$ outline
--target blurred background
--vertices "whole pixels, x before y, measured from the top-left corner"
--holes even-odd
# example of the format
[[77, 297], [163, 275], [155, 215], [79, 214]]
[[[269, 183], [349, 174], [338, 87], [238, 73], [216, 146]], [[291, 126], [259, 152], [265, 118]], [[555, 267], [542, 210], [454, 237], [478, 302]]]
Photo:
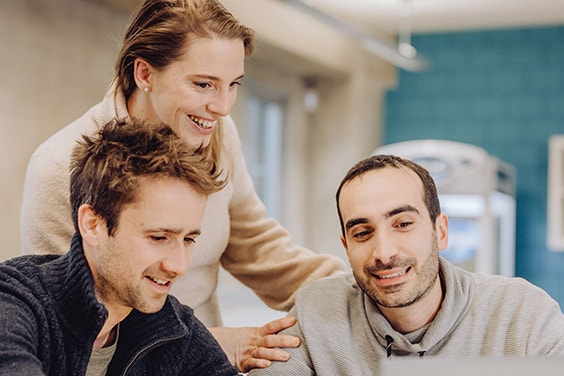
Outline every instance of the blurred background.
[[[295, 241], [317, 252], [328, 252], [345, 258], [339, 239], [340, 233], [334, 199], [335, 190], [347, 170], [357, 161], [392, 144], [426, 140], [410, 149], [396, 149], [407, 155], [413, 150], [426, 150], [419, 158], [439, 177], [448, 172], [460, 177], [453, 192], [445, 182], [444, 195], [454, 194], [457, 204], [446, 196], [443, 205], [455, 208], [451, 242], [458, 246], [462, 264], [475, 270], [521, 276], [545, 289], [563, 306], [564, 242], [564, 143], [559, 135], [564, 135], [564, 1], [558, 0], [234, 0], [221, 1], [240, 21], [256, 30], [257, 49], [246, 65], [246, 76], [232, 114], [240, 131], [249, 170], [271, 216], [276, 217], [291, 233]], [[29, 157], [38, 145], [101, 100], [114, 75], [113, 64], [130, 14], [140, 0], [0, 0], [0, 160], [1, 260], [20, 254], [19, 217], [24, 176]], [[223, 273], [220, 301], [231, 310], [225, 324], [256, 324], [256, 319], [232, 307], [261, 305]], [[502, 208], [494, 197], [504, 195]], [[282, 316], [280, 312], [268, 312], [263, 315]], [[440, 141], [429, 147], [427, 141]]]

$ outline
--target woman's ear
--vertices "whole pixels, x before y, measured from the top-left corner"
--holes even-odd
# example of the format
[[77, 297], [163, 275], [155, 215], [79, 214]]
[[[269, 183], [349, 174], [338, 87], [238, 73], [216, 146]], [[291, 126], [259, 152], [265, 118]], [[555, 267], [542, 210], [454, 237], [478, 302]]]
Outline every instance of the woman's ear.
[[145, 60], [139, 57], [134, 60], [134, 76], [137, 87], [143, 90], [147, 88], [150, 90], [152, 82], [152, 74], [154, 70], [152, 66]]
[[82, 238], [86, 243], [92, 247], [94, 247], [98, 245], [100, 238], [100, 231], [104, 230], [105, 226], [101, 226], [103, 221], [95, 212], [91, 205], [87, 204], [84, 204], [79, 207], [78, 212], [78, 225], [80, 234]]

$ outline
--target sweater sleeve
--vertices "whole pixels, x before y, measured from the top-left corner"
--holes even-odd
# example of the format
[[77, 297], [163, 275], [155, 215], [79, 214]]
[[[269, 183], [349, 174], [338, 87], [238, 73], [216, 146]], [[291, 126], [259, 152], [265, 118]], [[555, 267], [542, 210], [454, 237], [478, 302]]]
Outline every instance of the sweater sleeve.
[[190, 347], [189, 356], [186, 356], [186, 361], [190, 366], [185, 369], [186, 374], [190, 374], [202, 376], [231, 376], [239, 374], [235, 366], [232, 365], [216, 340], [200, 321], [196, 319], [194, 323], [192, 339]]
[[[6, 274], [2, 271], [0, 271], [1, 276], [0, 281], [0, 375], [27, 375], [36, 376], [45, 374], [42, 367], [42, 363], [37, 355], [39, 348], [39, 342], [37, 337], [38, 329], [36, 319], [41, 311], [37, 303], [35, 312], [25, 301], [32, 296], [28, 292], [22, 289], [16, 293], [11, 292], [18, 284]], [[21, 300], [18, 296], [18, 294], [22, 296]]]
[[285, 348], [284, 351], [290, 352], [290, 358], [288, 361], [284, 362], [273, 361], [270, 367], [261, 369], [257, 368], [251, 370], [248, 374], [248, 376], [290, 376], [299, 375], [301, 376], [316, 375], [311, 358], [306, 345], [306, 341], [301, 328], [302, 318], [297, 309], [294, 306], [287, 315], [296, 317], [298, 321], [295, 325], [280, 332], [281, 334], [294, 336], [300, 338], [301, 344], [298, 348]]
[[276, 220], [266, 217], [266, 209], [255, 191], [246, 167], [239, 139], [233, 123], [227, 121], [224, 128], [226, 148], [232, 163], [230, 171], [234, 192], [229, 208], [230, 220], [230, 236], [228, 246], [221, 258], [222, 266], [236, 278], [255, 292], [269, 307], [280, 310], [289, 310], [294, 303], [295, 294], [299, 288], [314, 280], [346, 270], [345, 262], [336, 256], [325, 254], [317, 254], [312, 251], [297, 245], [292, 245], [290, 235]]
[[24, 254], [61, 254], [67, 251], [74, 231], [74, 227], [71, 218], [71, 210], [69, 200], [69, 161], [59, 159], [51, 151], [50, 147], [44, 144], [35, 151], [31, 158], [26, 172], [20, 221], [21, 249]]
[[[516, 314], [520, 315], [520, 320], [513, 319], [509, 324], [508, 331], [512, 333], [524, 333], [525, 347], [524, 352], [529, 356], [564, 356], [564, 316], [558, 303], [545, 291], [535, 286], [531, 286], [528, 282], [518, 279], [518, 283], [526, 285], [522, 291], [516, 288], [516, 296], [512, 300], [523, 302], [518, 309]], [[510, 347], [517, 346], [514, 344], [519, 343], [519, 338], [515, 338], [512, 344], [507, 345]], [[536, 304], [527, 304], [527, 302], [532, 302]], [[526, 330], [521, 328], [526, 325]], [[530, 286], [527, 290], [527, 285]]]
[[[85, 134], [91, 135], [98, 131], [100, 127], [118, 116], [122, 117], [127, 115], [124, 95], [114, 93], [115, 87], [112, 87], [102, 102], [98, 103], [83, 115], [54, 134], [36, 149], [31, 158], [27, 168], [24, 185], [22, 206], [20, 220], [21, 249], [23, 254], [62, 254], [67, 252], [75, 230], [71, 215], [71, 210], [69, 197], [70, 193], [70, 162], [72, 153], [79, 139]], [[114, 101], [114, 95], [118, 98]]]

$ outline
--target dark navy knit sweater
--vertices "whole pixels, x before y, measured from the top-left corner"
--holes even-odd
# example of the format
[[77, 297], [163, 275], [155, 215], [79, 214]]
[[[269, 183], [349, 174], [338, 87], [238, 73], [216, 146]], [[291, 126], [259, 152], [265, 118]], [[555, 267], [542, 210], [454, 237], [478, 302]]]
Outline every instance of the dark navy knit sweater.
[[[33, 375], [71, 376], [84, 375], [88, 364], [93, 344], [107, 317], [107, 310], [96, 300], [91, 273], [83, 253], [80, 235], [74, 235], [69, 252], [63, 256], [47, 255], [21, 256], [0, 264], [0, 375]], [[120, 325], [120, 335], [115, 354], [108, 368], [108, 375], [144, 376], [197, 375], [229, 376], [238, 374], [210, 333], [194, 315], [192, 309], [179, 303], [175, 298], [169, 296], [162, 310], [153, 314], [144, 314], [134, 310]]]

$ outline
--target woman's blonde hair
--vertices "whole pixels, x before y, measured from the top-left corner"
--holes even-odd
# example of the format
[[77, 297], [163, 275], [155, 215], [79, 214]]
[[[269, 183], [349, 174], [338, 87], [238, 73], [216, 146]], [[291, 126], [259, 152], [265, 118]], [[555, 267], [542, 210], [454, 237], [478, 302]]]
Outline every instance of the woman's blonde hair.
[[[158, 70], [163, 69], [174, 61], [180, 58], [192, 39], [197, 37], [204, 38], [211, 38], [216, 37], [228, 39], [242, 39], [246, 56], [251, 56], [254, 46], [254, 30], [240, 24], [238, 20], [217, 0], [145, 0], [132, 16], [132, 20], [125, 34], [124, 41], [118, 56], [115, 69], [118, 88], [122, 90], [127, 101], [136, 88], [134, 76], [134, 62], [136, 58], [141, 58], [146, 61], [154, 68]], [[222, 140], [220, 126], [212, 136], [209, 146], [201, 150], [215, 161], [219, 160]]]

